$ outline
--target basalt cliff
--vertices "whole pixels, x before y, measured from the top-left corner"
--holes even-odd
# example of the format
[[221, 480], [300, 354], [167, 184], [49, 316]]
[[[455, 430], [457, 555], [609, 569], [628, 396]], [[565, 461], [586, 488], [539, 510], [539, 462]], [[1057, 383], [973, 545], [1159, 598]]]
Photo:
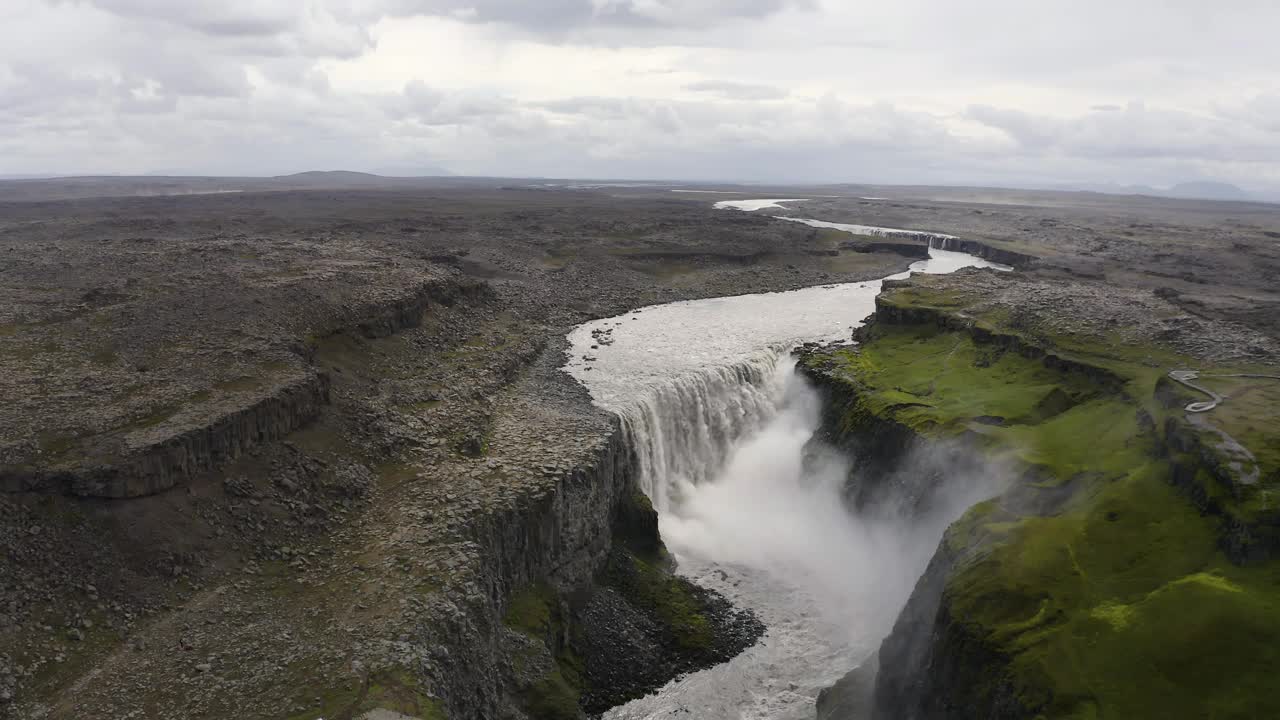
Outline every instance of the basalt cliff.
[[[1146, 319], [1163, 316], [1170, 327], [1179, 324], [1178, 313], [1152, 294], [1092, 286], [1049, 285], [1027, 276], [963, 271], [953, 276], [925, 276], [889, 283], [853, 346], [807, 349], [800, 366], [826, 397], [825, 439], [847, 448], [857, 460], [847, 493], [851, 504], [919, 498], [969, 472], [998, 474], [1001, 490], [953, 523], [876, 657], [825, 695], [818, 716], [907, 719], [1083, 717], [1266, 717], [1280, 712], [1276, 694], [1266, 691], [1280, 639], [1280, 585], [1275, 584], [1280, 513], [1270, 498], [1280, 479], [1274, 399], [1280, 399], [1280, 374], [1249, 349], [1262, 340], [1242, 326], [1200, 327], [1203, 333], [1169, 332]], [[1169, 377], [1178, 368], [1197, 368], [1205, 384], [1230, 399], [1208, 413], [1189, 413], [1184, 407], [1205, 397]]]

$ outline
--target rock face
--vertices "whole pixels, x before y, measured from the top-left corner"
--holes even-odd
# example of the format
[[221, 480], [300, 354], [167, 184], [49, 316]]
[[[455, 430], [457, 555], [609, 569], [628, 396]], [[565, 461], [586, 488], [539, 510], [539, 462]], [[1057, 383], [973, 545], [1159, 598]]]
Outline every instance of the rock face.
[[208, 424], [162, 438], [113, 463], [58, 470], [7, 468], [0, 470], [0, 490], [8, 492], [41, 492], [105, 498], [130, 498], [154, 494], [173, 487], [201, 472], [235, 459], [255, 447], [280, 439], [314, 419], [329, 401], [329, 378], [322, 373], [311, 372], [297, 381], [279, 387], [252, 404], [215, 417]]
[[[949, 482], [978, 457], [997, 458], [1009, 482], [995, 498], [975, 504], [948, 530], [880, 649], [870, 716], [879, 720], [929, 720], [1098, 716], [1210, 716], [1222, 702], [1239, 703], [1247, 716], [1271, 716], [1277, 705], [1269, 686], [1280, 619], [1270, 609], [1277, 592], [1269, 574], [1280, 522], [1258, 486], [1277, 466], [1263, 454], [1275, 439], [1225, 413], [1210, 417], [1183, 411], [1189, 401], [1167, 377], [1168, 363], [1188, 363], [1166, 347], [1143, 339], [1157, 320], [1122, 341], [1103, 341], [1070, 325], [1090, 322], [1048, 314], [989, 311], [969, 284], [990, 280], [962, 275], [887, 284], [872, 321], [858, 333], [861, 347], [809, 350], [799, 364], [826, 396], [826, 438], [860, 454], [867, 480], [850, 488], [850, 497], [859, 505], [891, 497], [912, 501]], [[824, 717], [866, 717], [846, 708], [858, 697], [856, 672], [830, 691]], [[1229, 432], [1253, 447], [1258, 469], [1245, 474], [1239, 454], [1223, 451]], [[943, 461], [903, 476], [900, 466], [932, 452]], [[1096, 318], [1081, 292], [1078, 316]], [[1246, 378], [1221, 365], [1219, 378]], [[1012, 286], [1023, 281], [998, 275], [998, 282]], [[1229, 357], [1238, 344], [1225, 346], [1220, 357]]]
[[924, 242], [915, 243], [911, 242], [891, 242], [887, 241], [853, 242], [843, 243], [840, 248], [862, 253], [888, 252], [912, 258], [925, 259], [929, 258], [929, 245]]
[[958, 238], [950, 238], [933, 236], [929, 241], [931, 246], [944, 250], [962, 252], [974, 255], [990, 261], [1018, 268], [1026, 267], [1035, 262], [1036, 258], [1030, 255], [996, 247], [977, 241]]
[[[149, 421], [125, 430], [127, 438], [107, 456], [86, 454], [38, 467], [14, 465], [0, 467], [0, 491], [52, 493], [105, 498], [134, 498], [159, 493], [242, 456], [253, 449], [281, 439], [313, 421], [329, 402], [330, 380], [326, 373], [314, 367], [289, 368], [287, 378], [233, 403], [217, 402], [205, 392], [194, 397], [187, 422], [158, 419], [152, 428]], [[406, 292], [354, 307], [332, 327], [316, 335], [313, 343], [299, 350], [306, 360], [313, 360], [315, 343], [346, 332], [366, 338], [384, 337], [407, 328], [417, 327], [432, 304], [451, 304], [461, 299], [474, 300], [491, 291], [481, 283], [447, 280], [422, 283]], [[94, 464], [82, 464], [91, 457]]]
[[878, 654], [879, 667], [871, 699], [872, 717], [885, 720], [1016, 720], [1036, 715], [1017, 696], [1014, 688], [1003, 680], [1000, 670], [1008, 661], [966, 630], [964, 624], [952, 614], [944, 590], [958, 559], [944, 540], [921, 578], [889, 635], [882, 643]]
[[479, 560], [478, 583], [464, 605], [431, 618], [420, 630], [434, 637], [443, 654], [427, 662], [440, 670], [436, 690], [450, 717], [490, 717], [515, 712], [534, 718], [578, 718], [583, 710], [592, 715], [655, 690], [678, 675], [732, 658], [759, 638], [765, 629], [751, 614], [735, 610], [722, 598], [673, 575], [658, 533], [657, 514], [635, 485], [636, 460], [615, 418], [607, 440], [584, 463], [547, 479], [533, 494], [518, 499], [506, 511], [477, 517], [467, 531]]

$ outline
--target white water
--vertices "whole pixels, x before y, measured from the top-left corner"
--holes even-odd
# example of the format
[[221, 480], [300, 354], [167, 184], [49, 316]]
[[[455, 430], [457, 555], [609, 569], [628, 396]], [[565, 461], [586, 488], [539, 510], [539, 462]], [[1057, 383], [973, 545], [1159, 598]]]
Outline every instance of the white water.
[[722, 201], [714, 204], [715, 209], [734, 209], [746, 211], [752, 211], [769, 208], [782, 208], [781, 202], [800, 202], [804, 199], [753, 199], [751, 200], [744, 200]]
[[[950, 478], [952, 496], [930, 504], [931, 515], [906, 519], [890, 507], [873, 516], [850, 514], [841, 496], [848, 460], [809, 444], [818, 425], [820, 405], [816, 394], [797, 373], [787, 351], [799, 342], [841, 340], [872, 311], [882, 280], [661, 305], [579, 326], [570, 335], [573, 353], [565, 369], [589, 389], [597, 403], [620, 414], [640, 461], [640, 483], [659, 511], [661, 532], [682, 573], [756, 612], [769, 629], [762, 641], [730, 662], [678, 679], [653, 695], [612, 710], [605, 716], [617, 720], [672, 717], [788, 719], [811, 718], [817, 693], [867, 657], [890, 628], [948, 523], [988, 492], [987, 478]], [[929, 260], [914, 263], [909, 272], [944, 273], [968, 266], [998, 267], [972, 256], [934, 249]]]
[[935, 238], [950, 239], [958, 239], [957, 236], [933, 232], [864, 225], [837, 223], [818, 220], [798, 218], [783, 216], [773, 216], [777, 219], [799, 223], [815, 227], [836, 229], [856, 234], [887, 237], [903, 237], [931, 239]]
[[[804, 224], [812, 227], [836, 229], [859, 235], [865, 235], [887, 237], [903, 237], [933, 241], [935, 239], [958, 239], [957, 236], [935, 232], [856, 224], [837, 223], [819, 220], [784, 216], [772, 216], [776, 219]], [[803, 202], [805, 199], [754, 199], [748, 200], [721, 201], [714, 204], [715, 209], [733, 209], [750, 212], [771, 208], [783, 208], [782, 202]], [[859, 198], [865, 200], [883, 200], [886, 198]]]

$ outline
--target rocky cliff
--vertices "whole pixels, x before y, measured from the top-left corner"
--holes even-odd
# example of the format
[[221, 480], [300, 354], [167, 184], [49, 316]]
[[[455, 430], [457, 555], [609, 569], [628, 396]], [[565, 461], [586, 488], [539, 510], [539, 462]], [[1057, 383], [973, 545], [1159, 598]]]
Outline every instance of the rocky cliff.
[[[1231, 706], [1255, 717], [1274, 713], [1274, 695], [1261, 689], [1277, 660], [1271, 643], [1280, 637], [1279, 591], [1270, 580], [1276, 513], [1266, 508], [1264, 481], [1246, 482], [1247, 477], [1278, 478], [1275, 467], [1259, 458], [1257, 472], [1242, 474], [1238, 455], [1224, 454], [1222, 437], [1244, 437], [1257, 450], [1267, 446], [1237, 415], [1197, 416], [1181, 411], [1190, 398], [1167, 381], [1166, 370], [1196, 361], [1134, 337], [1117, 336], [1104, 343], [1065, 320], [1002, 307], [980, 297], [964, 274], [949, 279], [917, 278], [888, 286], [857, 347], [809, 352], [800, 365], [827, 396], [826, 435], [860, 456], [859, 484], [849, 489], [855, 503], [878, 494], [917, 496], [963, 471], [962, 463], [995, 460], [1012, 481], [995, 500], [979, 503], [951, 527], [882, 646], [872, 705], [876, 718], [913, 719], [1126, 716], [1206, 717]], [[903, 478], [898, 466], [923, 448], [938, 448], [947, 462]], [[838, 688], [823, 701], [827, 710], [846, 700]], [[1087, 302], [1076, 309], [1088, 322]]]
[[484, 284], [450, 279], [424, 282], [385, 297], [344, 308], [315, 322], [320, 326], [305, 344], [294, 345], [295, 355], [266, 367], [263, 376], [190, 388], [188, 394], [143, 417], [91, 434], [64, 438], [24, 462], [0, 466], [0, 490], [12, 492], [62, 493], [88, 497], [115, 498], [138, 497], [162, 492], [238, 458], [253, 449], [281, 439], [312, 422], [329, 402], [330, 378], [326, 372], [311, 365], [318, 345], [335, 336], [351, 335], [374, 339], [417, 326], [432, 305], [449, 305], [461, 299], [475, 300], [490, 292]]
[[930, 246], [946, 250], [966, 253], [980, 257], [989, 261], [1015, 267], [1025, 267], [1035, 262], [1037, 258], [1035, 256], [1006, 249], [978, 241], [951, 237], [933, 236], [929, 238]]

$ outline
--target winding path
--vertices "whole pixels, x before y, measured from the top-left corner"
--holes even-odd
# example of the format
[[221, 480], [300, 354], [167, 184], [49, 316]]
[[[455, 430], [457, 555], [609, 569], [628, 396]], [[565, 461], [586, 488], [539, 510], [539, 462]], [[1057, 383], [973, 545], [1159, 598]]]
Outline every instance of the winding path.
[[[1218, 437], [1221, 442], [1217, 444], [1217, 449], [1227, 456], [1227, 463], [1242, 485], [1255, 485], [1258, 481], [1260, 473], [1256, 458], [1248, 449], [1224, 430], [1209, 422], [1202, 414], [1214, 409], [1227, 398], [1195, 382], [1201, 377], [1198, 371], [1181, 369], [1169, 371], [1169, 377], [1189, 388], [1209, 396], [1210, 400], [1190, 403], [1185, 408], [1193, 425]], [[1203, 377], [1224, 378], [1252, 378], [1280, 380], [1280, 376], [1239, 373], [1207, 375]]]
[[[1227, 398], [1195, 382], [1200, 376], [1199, 371], [1181, 369], [1168, 372], [1169, 377], [1185, 386], [1209, 396], [1211, 400], [1192, 403], [1185, 407], [1186, 412], [1199, 413], [1207, 412], [1215, 408]], [[1204, 377], [1223, 378], [1247, 378], [1280, 380], [1280, 376], [1261, 374], [1217, 374]]]

